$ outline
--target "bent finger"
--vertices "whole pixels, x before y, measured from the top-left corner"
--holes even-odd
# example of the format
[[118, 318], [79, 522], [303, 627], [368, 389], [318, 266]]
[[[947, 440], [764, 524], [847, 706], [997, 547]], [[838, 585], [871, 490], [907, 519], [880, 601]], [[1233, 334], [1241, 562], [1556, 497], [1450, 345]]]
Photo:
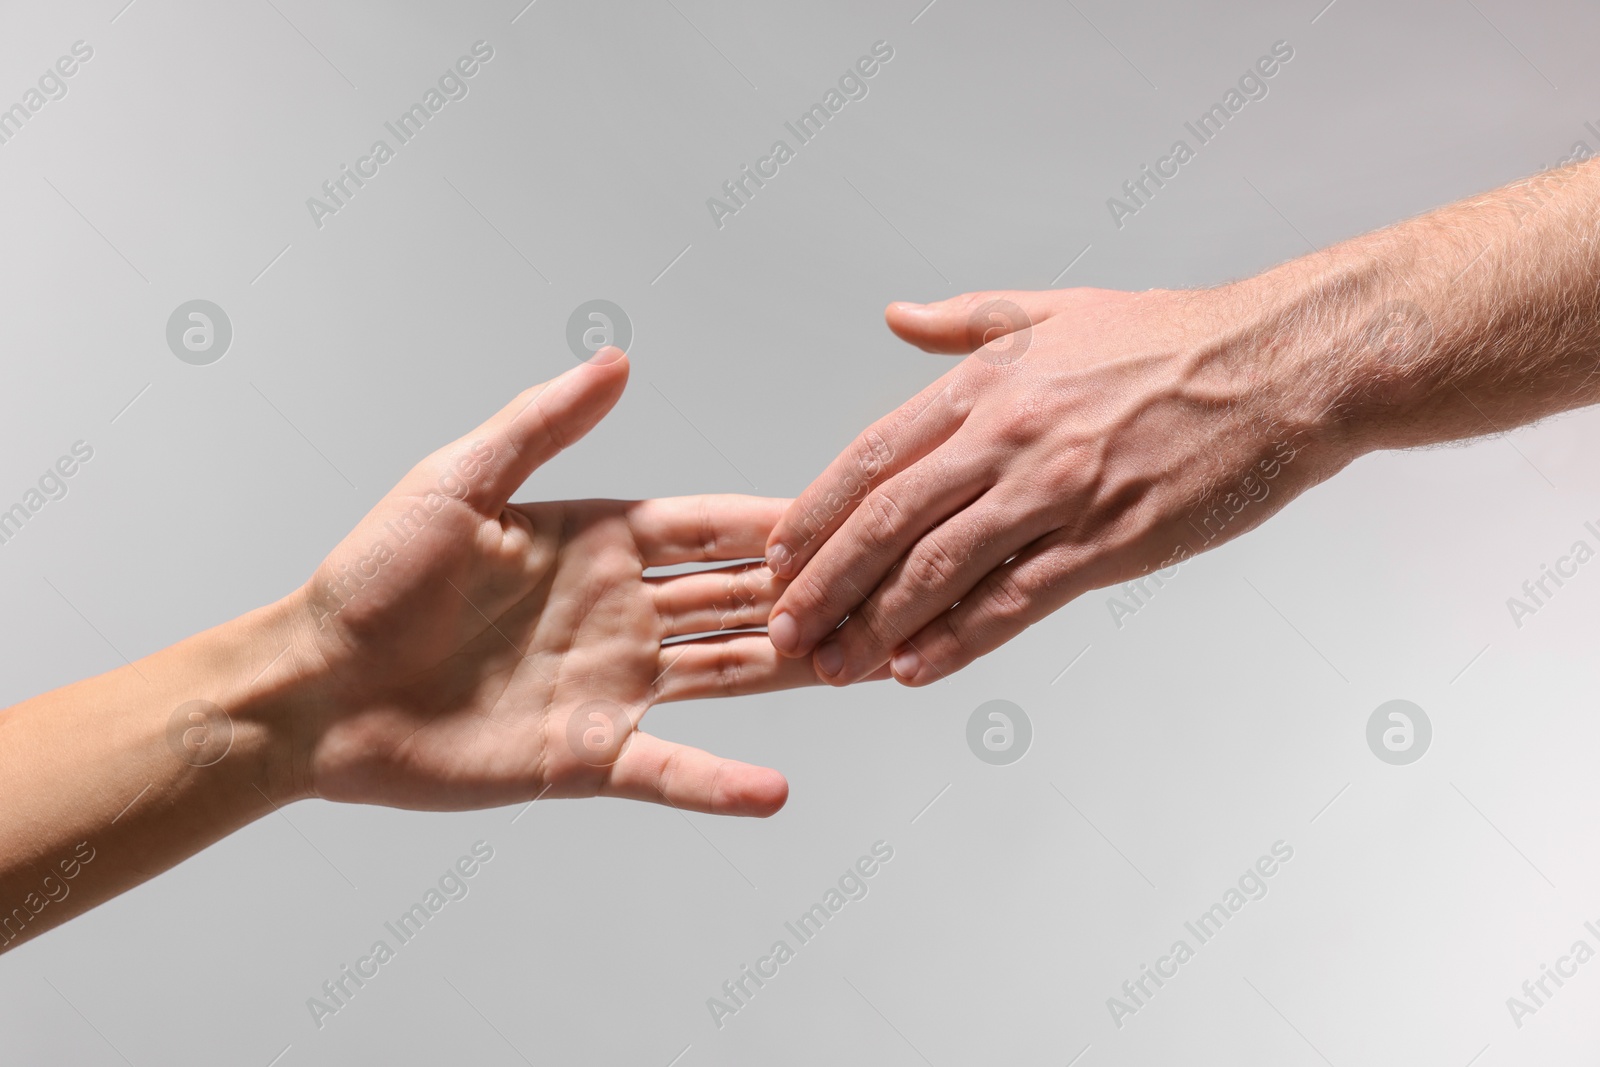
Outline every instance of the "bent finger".
[[929, 456], [874, 488], [782, 593], [769, 624], [773, 643], [784, 655], [806, 656], [860, 605], [923, 534], [966, 507], [990, 487], [991, 472], [985, 451], [962, 447], [959, 434]]
[[1117, 554], [1070, 541], [1064, 534], [1051, 534], [1021, 551], [1015, 558], [989, 572], [957, 605], [940, 615], [907, 641], [890, 662], [895, 679], [909, 686], [922, 686], [945, 677], [996, 649], [1086, 591], [1111, 583], [1126, 564], [1118, 561]]
[[[1048, 532], [1055, 522], [1043, 508], [1030, 515], [1026, 503], [1006, 499], [999, 488], [990, 490], [964, 510], [929, 531], [907, 550], [902, 564], [893, 570], [870, 596], [816, 653], [818, 672], [835, 684], [844, 684], [888, 662], [892, 654], [939, 615], [963, 599], [987, 575], [1017, 552]], [[826, 652], [829, 643], [837, 646], [837, 652]]]

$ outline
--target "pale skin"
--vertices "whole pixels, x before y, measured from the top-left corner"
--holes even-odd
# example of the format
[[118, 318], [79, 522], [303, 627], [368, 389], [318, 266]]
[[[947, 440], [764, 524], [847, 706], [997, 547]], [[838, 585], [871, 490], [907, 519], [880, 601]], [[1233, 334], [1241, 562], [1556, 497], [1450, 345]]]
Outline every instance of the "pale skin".
[[[507, 502], [531, 473], [592, 428], [620, 396], [629, 372], [625, 356], [608, 348], [555, 380], [530, 389], [472, 433], [421, 461], [333, 550], [308, 583], [282, 600], [110, 672], [25, 701], [0, 714], [0, 944], [7, 949], [153, 876], [249, 822], [304, 798], [441, 810], [480, 808], [553, 797], [623, 797], [709, 813], [766, 817], [784, 805], [789, 788], [782, 774], [656, 737], [638, 726], [647, 709], [660, 702], [764, 692], [817, 683], [809, 664], [778, 657], [759, 630], [780, 590], [758, 557], [786, 501], [738, 496], [709, 496], [635, 502], [599, 500], [514, 505]], [[747, 560], [670, 578], [645, 575], [646, 567]], [[226, 712], [187, 717], [199, 699]]]
[[[1125, 292], [1086, 289], [968, 294], [930, 305], [890, 304], [885, 317], [897, 336], [927, 351], [967, 357], [916, 397], [869, 428], [798, 498], [773, 530], [765, 555], [774, 573], [789, 581], [768, 624], [772, 643], [785, 657], [811, 657], [820, 675], [836, 685], [867, 677], [887, 663], [902, 684], [925, 685], [964, 667], [1086, 591], [1129, 581], [1244, 533], [1366, 452], [1457, 440], [1505, 430], [1600, 399], [1600, 163], [1584, 162], [1523, 181], [1281, 265], [1255, 277], [1209, 290]], [[1203, 518], [1256, 491], [1270, 470], [1270, 492], [1206, 539]]]

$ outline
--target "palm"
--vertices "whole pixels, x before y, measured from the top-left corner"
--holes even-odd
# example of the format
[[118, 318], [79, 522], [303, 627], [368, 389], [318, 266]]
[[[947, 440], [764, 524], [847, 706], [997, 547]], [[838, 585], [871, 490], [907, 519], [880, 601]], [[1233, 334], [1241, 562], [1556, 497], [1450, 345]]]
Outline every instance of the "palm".
[[331, 799], [431, 808], [485, 807], [548, 796], [621, 795], [710, 811], [768, 814], [782, 804], [787, 788], [779, 774], [657, 739], [637, 728], [647, 708], [662, 701], [814, 684], [809, 664], [780, 660], [760, 634], [728, 635], [663, 645], [668, 639], [761, 625], [778, 591], [765, 568], [742, 565], [663, 578], [645, 575], [646, 568], [694, 561], [739, 560], [757, 556], [784, 502], [733, 496], [638, 502], [590, 501], [506, 506], [503, 498], [564, 439], [576, 438], [610, 406], [622, 378], [605, 367], [572, 373], [618, 378], [511, 406], [473, 435], [420, 463], [326, 560], [306, 590], [317, 624], [314, 641], [336, 681], [331, 705], [341, 709], [310, 748], [307, 771], [315, 793]]

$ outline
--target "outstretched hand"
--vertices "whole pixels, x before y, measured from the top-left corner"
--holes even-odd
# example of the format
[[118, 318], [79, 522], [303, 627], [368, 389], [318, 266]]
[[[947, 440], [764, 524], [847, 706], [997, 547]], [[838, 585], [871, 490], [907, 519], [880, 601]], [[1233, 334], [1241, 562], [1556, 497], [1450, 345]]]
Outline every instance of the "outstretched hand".
[[760, 631], [671, 640], [762, 626], [780, 589], [759, 561], [668, 577], [645, 576], [645, 569], [684, 563], [757, 559], [786, 501], [727, 495], [633, 502], [602, 500], [532, 504], [507, 503], [529, 475], [592, 428], [619, 398], [629, 373], [626, 358], [607, 348], [593, 360], [523, 394], [477, 430], [419, 462], [328, 557], [302, 591], [309, 637], [326, 668], [325, 699], [297, 730], [298, 766], [307, 793], [335, 800], [448, 810], [499, 805], [542, 797], [618, 796], [722, 814], [770, 815], [785, 803], [788, 785], [781, 774], [655, 737], [639, 728], [645, 712], [658, 702], [769, 691], [818, 682], [809, 664], [780, 658]]

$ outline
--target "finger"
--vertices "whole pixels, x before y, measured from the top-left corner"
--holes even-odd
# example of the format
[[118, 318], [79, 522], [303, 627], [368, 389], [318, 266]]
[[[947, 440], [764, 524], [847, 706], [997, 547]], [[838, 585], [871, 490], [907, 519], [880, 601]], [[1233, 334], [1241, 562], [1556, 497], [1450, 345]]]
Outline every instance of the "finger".
[[648, 577], [645, 584], [652, 589], [656, 609], [667, 638], [765, 626], [780, 589], [763, 563], [740, 566], [666, 577]]
[[782, 809], [788, 795], [788, 783], [779, 771], [720, 757], [699, 749], [667, 741], [636, 731], [612, 766], [599, 794], [664, 804], [685, 810], [711, 814], [766, 817]]
[[438, 492], [461, 497], [488, 514], [497, 514], [534, 470], [585, 435], [614, 405], [624, 389], [629, 371], [627, 359], [618, 348], [606, 347], [585, 362], [544, 383], [531, 387], [470, 433], [431, 456], [407, 477], [418, 481], [417, 490]]
[[759, 558], [763, 555], [768, 535], [790, 501], [734, 494], [719, 494], [639, 501], [628, 508], [626, 517], [645, 566], [656, 567], [699, 561], [722, 561]]
[[[808, 659], [791, 659], [778, 654], [766, 636], [761, 634], [736, 634], [704, 638], [662, 646], [653, 702], [662, 703], [681, 700], [756, 694], [822, 684]], [[871, 681], [889, 678], [886, 667], [863, 680]]]
[[963, 294], [930, 304], [899, 302], [888, 305], [884, 314], [887, 324], [898, 337], [928, 352], [947, 354], [968, 354], [987, 344], [999, 344], [1004, 336], [1029, 330], [1051, 317], [1060, 298], [1058, 293], [1047, 291], [982, 291]]
[[1028, 500], [1014, 500], [994, 488], [965, 509], [924, 534], [906, 553], [903, 560], [814, 655], [819, 674], [834, 684], [846, 684], [887, 663], [892, 654], [934, 619], [960, 601], [990, 572], [1055, 526], [1055, 521], [1046, 508], [1030, 506]]
[[[924, 533], [968, 505], [990, 487], [991, 473], [984, 450], [962, 448], [959, 434], [923, 460], [887, 480], [867, 494], [840, 529], [832, 535], [783, 593], [768, 623], [774, 645], [785, 655], [806, 656], [880, 583], [894, 565]], [[836, 672], [843, 664], [832, 663]]]
[[922, 686], [947, 676], [1002, 645], [1087, 590], [1113, 583], [1118, 575], [1120, 552], [1069, 542], [1064, 534], [1052, 534], [1035, 542], [1010, 561], [992, 570], [959, 603], [912, 636], [890, 661], [894, 677], [905, 685]]
[[863, 496], [878, 484], [932, 452], [960, 427], [971, 405], [967, 374], [958, 367], [940, 378], [896, 410], [869, 427], [788, 507], [768, 538], [765, 557], [776, 576], [787, 579], [797, 575], [816, 550], [844, 523]]

